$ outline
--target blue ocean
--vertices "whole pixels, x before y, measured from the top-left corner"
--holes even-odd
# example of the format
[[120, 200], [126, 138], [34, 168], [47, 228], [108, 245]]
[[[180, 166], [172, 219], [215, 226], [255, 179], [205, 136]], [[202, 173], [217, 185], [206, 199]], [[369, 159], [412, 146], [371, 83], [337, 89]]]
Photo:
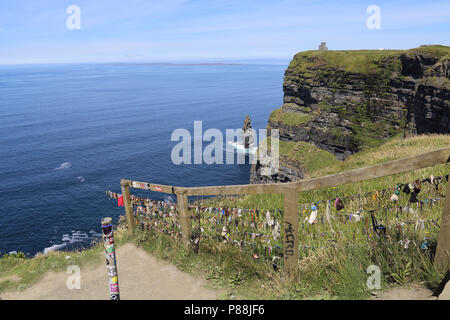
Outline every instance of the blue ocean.
[[[171, 142], [171, 133], [178, 128], [188, 129], [193, 135], [194, 121], [203, 120], [203, 132], [210, 128], [217, 128], [225, 134], [225, 129], [241, 128], [246, 115], [250, 116], [254, 129], [265, 128], [271, 111], [282, 104], [282, 85], [285, 65], [181, 65], [147, 64], [96, 64], [62, 65], [26, 65], [0, 66], [0, 251], [4, 253], [15, 250], [24, 252], [29, 256], [42, 252], [61, 249], [68, 250], [87, 246], [100, 235], [100, 219], [110, 215], [116, 223], [124, 208], [117, 206], [117, 200], [108, 200], [105, 190], [121, 193], [120, 182], [121, 178], [178, 186], [199, 186], [249, 183], [250, 164], [219, 165], [176, 165], [171, 162], [171, 150], [178, 142]], [[162, 201], [167, 195], [149, 192], [143, 195]]]

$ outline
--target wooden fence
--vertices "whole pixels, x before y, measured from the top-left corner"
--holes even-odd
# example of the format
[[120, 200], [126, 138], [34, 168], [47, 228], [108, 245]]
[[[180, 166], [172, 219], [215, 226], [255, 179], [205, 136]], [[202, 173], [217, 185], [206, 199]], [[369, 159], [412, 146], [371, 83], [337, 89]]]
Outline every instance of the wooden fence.
[[[298, 207], [299, 201], [299, 192], [302, 192], [326, 188], [397, 174], [450, 162], [450, 147], [423, 154], [363, 168], [326, 176], [286, 183], [257, 184], [198, 187], [177, 187], [122, 179], [121, 184], [127, 222], [130, 229], [134, 230], [134, 220], [132, 204], [130, 200], [130, 188], [160, 192], [177, 195], [178, 209], [182, 235], [185, 246], [189, 246], [192, 229], [192, 224], [188, 209], [188, 196], [262, 194], [284, 194], [284, 218], [283, 225], [284, 235], [283, 239], [284, 245], [284, 271], [288, 279], [294, 274], [297, 266], [299, 245], [298, 241], [299, 223]], [[441, 269], [445, 271], [450, 267], [450, 183], [448, 183], [442, 216], [438, 241], [434, 263]]]

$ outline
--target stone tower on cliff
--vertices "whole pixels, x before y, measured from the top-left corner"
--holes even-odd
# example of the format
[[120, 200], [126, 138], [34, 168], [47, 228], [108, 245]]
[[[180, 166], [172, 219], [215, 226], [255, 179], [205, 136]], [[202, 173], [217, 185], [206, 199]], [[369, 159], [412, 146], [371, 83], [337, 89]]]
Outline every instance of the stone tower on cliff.
[[327, 51], [328, 49], [326, 45], [326, 42], [321, 42], [320, 47], [319, 45], [319, 50], [322, 51]]

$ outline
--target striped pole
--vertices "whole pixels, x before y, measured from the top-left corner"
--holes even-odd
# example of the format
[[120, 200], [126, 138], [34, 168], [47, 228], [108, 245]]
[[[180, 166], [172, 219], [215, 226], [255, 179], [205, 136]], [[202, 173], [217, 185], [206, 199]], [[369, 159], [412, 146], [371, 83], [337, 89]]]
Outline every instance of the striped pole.
[[106, 217], [101, 220], [102, 226], [102, 236], [105, 248], [106, 263], [108, 271], [108, 280], [110, 292], [110, 300], [120, 300], [120, 296], [118, 278], [116, 259], [115, 252], [113, 232], [112, 222], [112, 218]]

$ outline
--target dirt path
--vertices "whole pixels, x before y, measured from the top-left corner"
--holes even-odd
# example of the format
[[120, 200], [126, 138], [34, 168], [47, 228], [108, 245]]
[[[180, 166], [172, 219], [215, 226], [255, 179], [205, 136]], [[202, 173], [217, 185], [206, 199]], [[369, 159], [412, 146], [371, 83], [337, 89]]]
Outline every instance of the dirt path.
[[[208, 300], [219, 298], [221, 292], [205, 287], [206, 281], [196, 278], [191, 275], [181, 271], [171, 264], [157, 259], [145, 251], [129, 243], [117, 248], [117, 261], [121, 299], [154, 299], [169, 300], [202, 299]], [[49, 272], [37, 283], [25, 291], [21, 292], [7, 292], [1, 295], [0, 299], [56, 299], [60, 300], [71, 299], [109, 299], [109, 294], [106, 265], [103, 258], [99, 258], [99, 265], [81, 268], [81, 288], [71, 290], [67, 288], [66, 283], [70, 275], [64, 272]]]
[[370, 300], [437, 300], [438, 298], [433, 296], [433, 292], [425, 288], [419, 287], [402, 287], [398, 288], [394, 288], [381, 293], [377, 296], [371, 298]]
[[[117, 259], [121, 299], [175, 300], [194, 299], [202, 299], [206, 300], [217, 299], [222, 295], [221, 291], [206, 287], [206, 281], [178, 270], [175, 266], [152, 256], [144, 250], [130, 243], [117, 248]], [[77, 299], [82, 300], [109, 299], [107, 273], [104, 259], [101, 254], [97, 264], [81, 268], [81, 289], [68, 290], [66, 283], [70, 275], [64, 272], [48, 272], [41, 280], [25, 291], [20, 292], [16, 291], [6, 292], [0, 295], [1, 300], [15, 299], [28, 300], [41, 299], [70, 300]], [[448, 282], [439, 297], [433, 296], [430, 290], [417, 286], [400, 287], [381, 292], [369, 300], [450, 300], [450, 282]]]
[[374, 297], [371, 297], [370, 300], [450, 300], [450, 281], [445, 287], [443, 291], [437, 296], [433, 295], [433, 292], [429, 289], [417, 286], [410, 286], [395, 288], [385, 291]]

